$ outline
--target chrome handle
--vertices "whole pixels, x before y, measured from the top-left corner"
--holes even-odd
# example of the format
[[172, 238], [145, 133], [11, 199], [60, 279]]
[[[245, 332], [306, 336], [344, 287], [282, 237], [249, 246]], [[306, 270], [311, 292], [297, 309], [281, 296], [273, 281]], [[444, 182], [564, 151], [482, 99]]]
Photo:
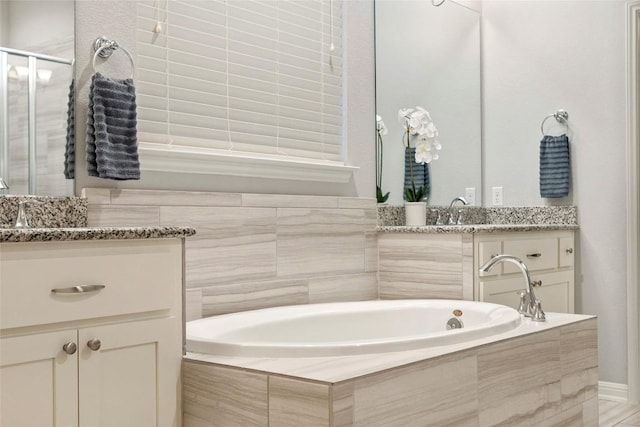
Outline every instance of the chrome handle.
[[87, 347], [93, 351], [98, 351], [101, 347], [101, 341], [95, 337], [87, 342]]
[[572, 254], [573, 252], [573, 248], [568, 248], [564, 251], [568, 254]]
[[80, 285], [78, 286], [74, 286], [66, 288], [55, 288], [51, 290], [52, 293], [59, 294], [80, 294], [99, 291], [105, 288], [105, 285]]
[[542, 256], [542, 254], [540, 253], [534, 253], [530, 254], [525, 255], [529, 258], [538, 258]]
[[62, 348], [64, 352], [70, 355], [76, 354], [77, 346], [74, 342], [69, 342], [65, 344], [64, 344]]
[[536, 280], [538, 281], [532, 281], [531, 284], [533, 287], [541, 287], [542, 285], [542, 281], [540, 280]]

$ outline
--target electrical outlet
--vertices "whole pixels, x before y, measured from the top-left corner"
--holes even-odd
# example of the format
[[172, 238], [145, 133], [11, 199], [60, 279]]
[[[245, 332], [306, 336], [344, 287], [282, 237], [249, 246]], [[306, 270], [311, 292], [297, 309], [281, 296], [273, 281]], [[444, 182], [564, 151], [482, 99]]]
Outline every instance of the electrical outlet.
[[503, 187], [492, 187], [492, 204], [495, 206], [502, 206], [503, 204]]
[[465, 188], [465, 198], [470, 206], [475, 206], [476, 196], [476, 189], [472, 187], [468, 188]]

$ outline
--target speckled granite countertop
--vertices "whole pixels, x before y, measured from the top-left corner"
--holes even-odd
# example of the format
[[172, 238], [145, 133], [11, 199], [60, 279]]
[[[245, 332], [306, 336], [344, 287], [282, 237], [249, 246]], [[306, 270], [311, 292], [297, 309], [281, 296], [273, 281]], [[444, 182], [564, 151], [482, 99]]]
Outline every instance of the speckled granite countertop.
[[457, 233], [483, 233], [506, 232], [520, 232], [543, 231], [566, 230], [575, 230], [579, 228], [578, 225], [572, 224], [479, 224], [475, 225], [449, 225], [439, 226], [431, 225], [414, 227], [408, 226], [378, 226], [376, 231], [383, 232], [410, 233], [425, 233], [434, 234]]
[[427, 211], [426, 226], [405, 226], [405, 214], [403, 206], [394, 206], [378, 205], [378, 224], [377, 231], [383, 233], [387, 232], [404, 233], [428, 233], [432, 234], [453, 233], [483, 233], [506, 232], [526, 232], [568, 230], [575, 230], [579, 228], [577, 217], [577, 208], [573, 206], [541, 206], [519, 207], [466, 207], [462, 210], [464, 222], [469, 225], [434, 225], [439, 214], [441, 218], [447, 218], [448, 212], [447, 207], [430, 207]]
[[188, 227], [80, 227], [78, 228], [38, 228], [22, 229], [0, 228], [0, 243], [14, 242], [59, 241], [90, 240], [142, 239], [175, 238], [179, 238], [191, 236], [195, 234], [195, 229]]

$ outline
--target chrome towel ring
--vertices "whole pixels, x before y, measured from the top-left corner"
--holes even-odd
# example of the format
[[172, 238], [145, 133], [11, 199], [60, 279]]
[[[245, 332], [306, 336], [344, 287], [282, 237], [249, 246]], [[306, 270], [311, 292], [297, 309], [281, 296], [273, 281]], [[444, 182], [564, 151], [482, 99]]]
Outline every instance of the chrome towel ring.
[[96, 61], [98, 56], [102, 58], [106, 58], [110, 57], [115, 50], [120, 49], [125, 52], [129, 59], [131, 64], [131, 73], [129, 78], [133, 79], [135, 70], [134, 60], [130, 52], [126, 49], [118, 44], [117, 41], [108, 39], [104, 35], [95, 40], [94, 45], [94, 49], [95, 51], [92, 62], [92, 66], [94, 73], [96, 70]]
[[541, 124], [541, 132], [544, 137], [545, 134], [544, 129], [544, 125], [547, 120], [552, 117], [554, 117], [557, 122], [563, 125], [568, 129], [568, 125], [567, 123], [569, 116], [568, 112], [562, 109], [558, 109], [555, 113], [549, 115], [544, 118]]

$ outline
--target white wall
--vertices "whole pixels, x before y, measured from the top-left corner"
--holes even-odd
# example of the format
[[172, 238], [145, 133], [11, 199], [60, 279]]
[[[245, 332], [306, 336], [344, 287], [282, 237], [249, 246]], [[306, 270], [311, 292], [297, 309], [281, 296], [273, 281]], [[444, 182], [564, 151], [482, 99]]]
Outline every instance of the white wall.
[[[576, 204], [581, 228], [578, 233], [577, 311], [599, 315], [600, 380], [627, 383], [626, 338], [626, 260], [625, 193], [625, 0], [575, 1], [510, 1], [488, 0], [483, 5], [484, 115], [484, 192], [489, 195], [492, 186], [503, 186], [505, 205]], [[554, 201], [540, 198], [538, 188], [538, 158], [541, 120], [559, 108], [569, 111], [573, 190], [569, 197]]]
[[[375, 168], [374, 164], [375, 116], [373, 0], [344, 1], [345, 37], [345, 75], [346, 157], [349, 165], [360, 167], [349, 184], [305, 183], [286, 181], [229, 177], [209, 175], [189, 176], [174, 174], [144, 172], [140, 181], [115, 182], [88, 176], [86, 172], [84, 138], [89, 79], [92, 74], [91, 64], [93, 42], [101, 34], [116, 40], [135, 56], [135, 33], [136, 3], [128, 0], [77, 0], [76, 5], [76, 53], [78, 96], [76, 108], [78, 141], [76, 171], [76, 193], [87, 187], [131, 188], [212, 191], [327, 195], [369, 197], [375, 197]], [[108, 63], [100, 66], [100, 70], [110, 72], [128, 73], [129, 66], [122, 54], [119, 59], [111, 58]]]

